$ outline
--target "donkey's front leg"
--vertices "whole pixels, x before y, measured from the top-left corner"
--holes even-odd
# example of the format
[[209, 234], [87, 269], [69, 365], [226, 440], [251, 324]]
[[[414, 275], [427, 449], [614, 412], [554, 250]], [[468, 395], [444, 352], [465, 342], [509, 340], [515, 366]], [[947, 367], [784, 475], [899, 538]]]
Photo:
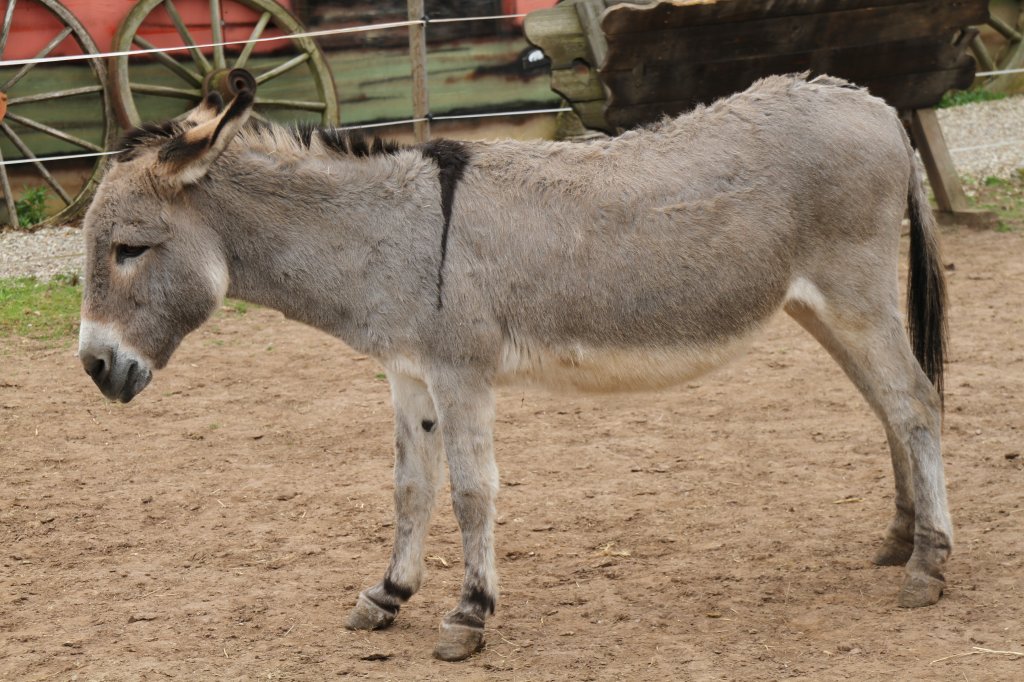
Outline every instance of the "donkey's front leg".
[[360, 594], [356, 605], [349, 614], [346, 626], [350, 629], [377, 629], [389, 626], [398, 614], [401, 604], [408, 600], [420, 587], [423, 574], [423, 547], [443, 466], [441, 438], [434, 406], [424, 383], [413, 378], [392, 374], [390, 378], [395, 414], [395, 457], [394, 492], [396, 515], [394, 546], [389, 566], [382, 581]]
[[485, 619], [494, 612], [497, 595], [493, 530], [498, 482], [498, 474], [493, 451], [494, 398], [490, 383], [481, 377], [445, 370], [431, 381], [431, 391], [438, 409], [449, 468], [453, 507], [462, 535], [465, 572], [461, 598], [458, 606], [444, 617], [440, 625], [439, 640], [433, 654], [440, 659], [452, 661], [464, 659], [482, 647]]

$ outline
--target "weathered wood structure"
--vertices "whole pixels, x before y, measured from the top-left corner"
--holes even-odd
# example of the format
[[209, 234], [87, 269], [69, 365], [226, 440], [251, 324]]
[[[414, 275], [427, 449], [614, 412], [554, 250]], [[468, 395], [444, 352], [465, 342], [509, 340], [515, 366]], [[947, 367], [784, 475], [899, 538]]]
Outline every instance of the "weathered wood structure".
[[980, 26], [979, 34], [971, 38], [971, 50], [978, 62], [979, 68], [984, 72], [1012, 71], [1011, 73], [995, 73], [981, 80], [980, 86], [990, 92], [1009, 94], [1024, 92], [1024, 73], [1013, 73], [1024, 66], [1024, 0], [989, 0], [989, 17], [985, 26]]
[[[63, 155], [98, 154], [111, 147], [122, 127], [171, 118], [195, 106], [210, 89], [224, 90], [232, 67], [248, 69], [260, 84], [253, 116], [282, 121], [304, 120], [331, 125], [373, 123], [417, 117], [551, 106], [558, 100], [547, 86], [545, 70], [522, 60], [523, 50], [531, 50], [512, 21], [492, 18], [511, 11], [504, 0], [389, 0], [339, 3], [321, 0], [0, 0], [0, 163], [0, 192], [0, 225], [18, 226], [17, 203], [27, 190], [41, 186], [48, 193], [47, 214], [54, 223], [71, 219], [87, 202], [107, 157], [61, 160]], [[414, 19], [431, 18], [429, 24], [308, 37], [199, 48], [195, 45], [273, 38], [300, 33], [406, 21], [414, 4]], [[32, 64], [19, 61], [191, 45], [187, 50]], [[409, 35], [418, 35], [414, 67], [410, 69]], [[486, 21], [453, 22], [446, 18], [493, 17]]]
[[909, 117], [915, 142], [920, 147], [941, 210], [963, 222], [974, 220], [931, 109], [947, 90], [968, 88], [974, 77], [975, 61], [966, 50], [976, 32], [971, 26], [988, 21], [988, 0], [685, 0], [626, 4], [611, 0], [571, 0], [556, 7], [529, 14], [525, 26], [527, 38], [551, 58], [551, 87], [568, 100], [586, 127], [613, 132], [684, 112], [741, 90], [766, 75], [806, 71], [841, 77], [866, 87]]

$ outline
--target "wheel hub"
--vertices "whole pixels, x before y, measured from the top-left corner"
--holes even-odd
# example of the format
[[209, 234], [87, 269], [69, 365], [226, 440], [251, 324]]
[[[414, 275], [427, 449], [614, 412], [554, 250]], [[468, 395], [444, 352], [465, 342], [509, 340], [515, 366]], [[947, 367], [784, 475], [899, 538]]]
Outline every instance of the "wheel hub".
[[229, 102], [241, 91], [246, 89], [252, 92], [256, 91], [256, 81], [250, 72], [245, 69], [239, 68], [230, 69], [223, 68], [214, 70], [205, 76], [202, 87], [204, 97], [211, 92], [215, 91], [219, 93], [225, 102]]
[[0, 91], [0, 121], [3, 121], [7, 111], [7, 102], [8, 98], [6, 93]]

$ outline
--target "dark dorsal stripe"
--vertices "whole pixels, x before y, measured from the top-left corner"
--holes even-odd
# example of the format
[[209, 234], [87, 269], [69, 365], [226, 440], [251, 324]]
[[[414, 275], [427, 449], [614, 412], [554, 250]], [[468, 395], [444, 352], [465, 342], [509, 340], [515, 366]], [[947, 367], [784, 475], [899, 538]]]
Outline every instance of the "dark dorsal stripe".
[[423, 144], [420, 149], [425, 158], [433, 159], [439, 169], [439, 177], [443, 223], [441, 242], [441, 252], [437, 280], [438, 299], [436, 304], [439, 310], [442, 306], [443, 271], [446, 259], [451, 215], [456, 186], [462, 177], [470, 159], [468, 148], [457, 140], [437, 139]]

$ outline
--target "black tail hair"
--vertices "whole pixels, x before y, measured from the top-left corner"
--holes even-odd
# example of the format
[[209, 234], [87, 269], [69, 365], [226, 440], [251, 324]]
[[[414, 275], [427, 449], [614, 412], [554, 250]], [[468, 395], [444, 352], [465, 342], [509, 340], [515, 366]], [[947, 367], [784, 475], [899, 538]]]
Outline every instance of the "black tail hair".
[[940, 402], [944, 402], [943, 374], [947, 347], [946, 292], [943, 265], [936, 233], [937, 229], [915, 158], [911, 156], [912, 171], [908, 189], [910, 232], [909, 265], [907, 296], [907, 315], [909, 336], [915, 356], [926, 374], [938, 391]]

